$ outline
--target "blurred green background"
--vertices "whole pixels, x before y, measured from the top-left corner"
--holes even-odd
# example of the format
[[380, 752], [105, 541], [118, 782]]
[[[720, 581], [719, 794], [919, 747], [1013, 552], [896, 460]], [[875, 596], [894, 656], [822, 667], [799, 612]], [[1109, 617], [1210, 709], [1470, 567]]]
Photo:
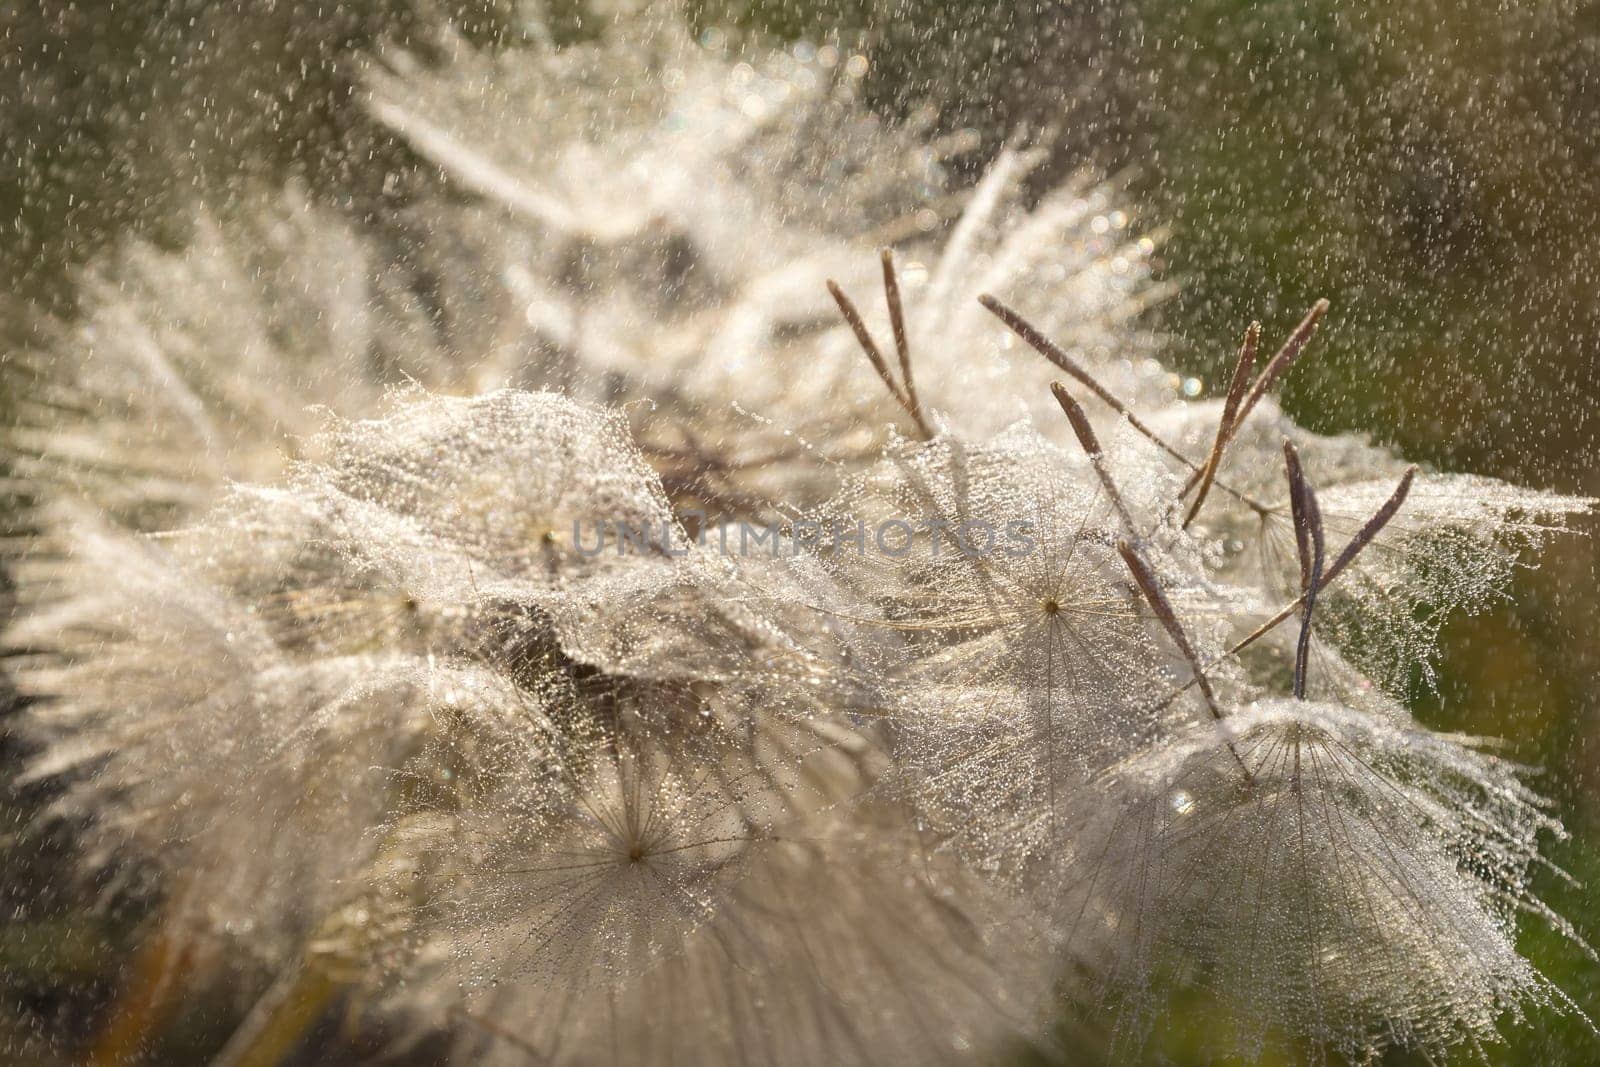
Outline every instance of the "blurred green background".
[[[707, 0], [690, 6], [694, 18], [788, 36], [861, 34], [873, 59], [867, 83], [875, 106], [892, 111], [934, 102], [950, 127], [975, 127], [991, 151], [1015, 125], [1059, 130], [1055, 173], [1086, 165], [1126, 177], [1130, 204], [1146, 227], [1170, 227], [1161, 270], [1182, 289], [1157, 315], [1172, 338], [1169, 359], [1215, 386], [1249, 318], [1281, 337], [1318, 295], [1334, 302], [1315, 351], [1286, 388], [1286, 406], [1312, 429], [1365, 431], [1428, 463], [1600, 496], [1600, 318], [1595, 245], [1600, 239], [1600, 5], [1562, 0], [1145, 0], [1000, 4], [978, 0]], [[219, 197], [251, 180], [299, 177], [321, 198], [359, 217], [381, 204], [384, 174], [413, 161], [359, 115], [348, 59], [362, 48], [449, 15], [482, 40], [515, 35], [532, 8], [507, 0], [378, 0], [358, 5], [229, 0], [44, 0], [0, 9], [0, 277], [9, 300], [69, 309], [71, 267], [131, 233], [178, 241], [177, 219], [195, 194]], [[1594, 524], [1553, 546], [1502, 608], [1449, 625], [1439, 692], [1416, 694], [1421, 716], [1433, 726], [1508, 737], [1516, 756], [1539, 767], [1574, 836], [1552, 851], [1581, 885], [1546, 877], [1546, 897], [1590, 938], [1600, 937], [1600, 649]], [[49, 843], [12, 847], [32, 797], [5, 796], [0, 832], [11, 874], [0, 881], [0, 1045], [10, 1025], [41, 1030], [92, 1007], [111, 978], [78, 902], [38, 892], [56, 853]], [[1600, 1040], [1579, 1019], [1546, 1013], [1515, 1029], [1488, 1060], [1508, 1064], [1600, 1063]], [[1524, 947], [1580, 1006], [1600, 1016], [1600, 969], [1569, 943], [1529, 922]], [[584, 21], [562, 6], [556, 21], [580, 34]], [[1189, 1063], [1181, 1035], [1164, 1052]], [[90, 980], [69, 996], [61, 984], [73, 975]]]

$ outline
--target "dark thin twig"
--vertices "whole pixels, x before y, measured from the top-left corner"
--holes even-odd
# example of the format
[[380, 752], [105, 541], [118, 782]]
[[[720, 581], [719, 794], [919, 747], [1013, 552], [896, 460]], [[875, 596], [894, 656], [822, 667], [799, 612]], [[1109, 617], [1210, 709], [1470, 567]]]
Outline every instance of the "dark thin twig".
[[[1298, 358], [1313, 334], [1318, 322], [1330, 305], [1323, 299], [1316, 302], [1276, 354], [1272, 357], [1231, 418], [1225, 418], [1224, 425], [1219, 426], [1219, 438], [1215, 451], [1215, 458], [1220, 463], [1221, 453], [1232, 440], [1238, 429], [1270, 387], [1281, 377]], [[1178, 494], [1181, 501], [1202, 479], [1198, 472], [1190, 477]], [[1239, 383], [1240, 366], [1236, 366], [1235, 379], [1229, 390], [1230, 402]], [[1185, 528], [1199, 509], [1198, 500], [1184, 523]], [[1259, 331], [1259, 323], [1253, 323], [1252, 327]]]
[[[881, 351], [868, 330], [859, 311], [835, 280], [829, 279], [826, 284], [843, 316], [853, 331], [860, 346], [893, 398], [910, 416], [924, 440], [931, 440], [935, 435], [926, 421], [909, 375], [909, 350], [902, 335], [904, 328], [903, 319], [899, 314], [898, 286], [894, 287], [891, 299], [891, 320], [897, 320], [896, 339], [902, 364], [906, 371], [906, 384], [904, 388], [896, 382]], [[892, 276], [892, 264], [886, 257], [885, 262], [886, 279]]]
[[905, 395], [911, 406], [911, 413], [920, 426], [922, 422], [921, 406], [913, 378], [908, 336], [892, 250], [886, 247], [881, 250], [881, 260], [886, 301], [901, 372]]
[[882, 353], [867, 328], [859, 311], [835, 280], [829, 279], [826, 284], [842, 315], [852, 329], [860, 345], [874, 369], [897, 402], [909, 409], [909, 401], [892, 375]]
[[[1190, 479], [1191, 484], [1198, 480], [1198, 491], [1182, 523], [1182, 527], [1186, 529], [1199, 512], [1215, 479], [1224, 450], [1231, 440], [1238, 425], [1238, 411], [1249, 385], [1249, 376], [1254, 367], [1260, 330], [1260, 322], [1253, 322], [1247, 327], [1225, 401], [1212, 450], [1201, 472]], [[1184, 493], [1191, 487], [1186, 484]]]
[[[1225, 717], [1207, 678], [1201, 661], [1164, 592], [1152, 568], [1139, 551], [1128, 540], [1119, 540], [1118, 550], [1140, 590], [1171, 639], [1189, 665], [1213, 720], [1220, 721]], [[1232, 741], [1228, 740], [1226, 745], [1248, 781], [1254, 778]]]
[[1398, 511], [1409, 494], [1418, 468], [1414, 465], [1407, 468], [1395, 489], [1383, 504], [1352, 538], [1328, 570], [1323, 581], [1324, 585], [1336, 578], [1383, 529]]
[[1243, 403], [1236, 422], [1242, 422], [1271, 387], [1290, 367], [1298, 358], [1314, 333], [1318, 322], [1330, 305], [1326, 299], [1318, 299], [1280, 349], [1267, 364]]
[[[1409, 493], [1416, 471], [1414, 466], [1407, 469], [1391, 495], [1349, 542], [1332, 564], [1322, 574], [1317, 588], [1319, 592], [1330, 585], [1376, 537], [1398, 511]], [[1278, 612], [1224, 652], [1217, 662], [1238, 654], [1270, 632], [1301, 609], [1306, 599], [1303, 594], [1282, 607]], [[1196, 683], [1192, 678], [1172, 692], [1156, 707], [1164, 707]]]
[[[980, 303], [1045, 358], [1083, 385], [1100, 400], [1127, 420], [1130, 426], [1170, 456], [1196, 473], [1202, 468], [1170, 444], [1140, 419], [1132, 410], [1081, 367], [1064, 351], [1018, 313], [991, 295], [983, 294], [978, 297]], [[1247, 505], [1259, 515], [1267, 515], [1271, 509], [1218, 479], [1214, 484]]]
[[1293, 693], [1297, 699], [1304, 699], [1312, 631], [1311, 624], [1317, 595], [1322, 583], [1325, 546], [1322, 518], [1314, 490], [1306, 478], [1293, 443], [1286, 439], [1283, 443], [1301, 573], [1302, 622], [1296, 650]]
[[1066, 415], [1081, 446], [1088, 457], [1112, 504], [1124, 529], [1129, 537], [1137, 537], [1135, 523], [1124, 499], [1105, 464], [1103, 452], [1085, 412], [1061, 382], [1053, 382], [1050, 389]]

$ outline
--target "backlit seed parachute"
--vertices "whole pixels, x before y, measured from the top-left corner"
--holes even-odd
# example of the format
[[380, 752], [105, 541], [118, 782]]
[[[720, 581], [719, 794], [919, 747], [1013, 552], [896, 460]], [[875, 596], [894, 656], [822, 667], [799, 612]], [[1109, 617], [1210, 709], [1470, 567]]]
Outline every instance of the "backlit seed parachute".
[[1162, 717], [1149, 696], [1170, 687], [1177, 674], [1155, 642], [1116, 551], [1117, 517], [1082, 462], [1021, 425], [990, 443], [969, 445], [950, 435], [925, 445], [908, 444], [862, 474], [833, 502], [794, 524], [796, 544], [809, 553], [802, 566], [831, 576], [837, 610], [859, 629], [858, 666], [881, 679], [897, 769], [929, 827], [1014, 879], [1025, 878], [1030, 864], [1048, 863], [1063, 844], [1054, 835], [1062, 798], [1097, 769], [1154, 735]]
[[635, 980], [598, 992], [560, 983], [504, 982], [470, 989], [457, 1051], [460, 1061], [516, 1064], [534, 1055], [548, 1062], [649, 1064], [665, 1059], [720, 1064], [833, 1062], [864, 1065], [909, 1056], [932, 1063], [980, 1062], [1027, 1047], [1048, 1024], [1048, 965], [1036, 942], [1018, 936], [1018, 924], [997, 925], [982, 885], [920, 854], [906, 825], [886, 814], [851, 830], [822, 817], [793, 828], [804, 832], [771, 842], [745, 861], [743, 875], [704, 926]]
[[1090, 981], [1122, 1009], [1127, 1037], [1134, 1045], [1159, 1012], [1166, 990], [1191, 984], [1210, 989], [1228, 1010], [1232, 1028], [1222, 1040], [1255, 1055], [1269, 1042], [1300, 1038], [1359, 1059], [1396, 1044], [1439, 1054], [1456, 1044], [1492, 1041], [1502, 1018], [1566, 1001], [1514, 948], [1514, 917], [1524, 910], [1551, 917], [1528, 890], [1542, 834], [1560, 831], [1513, 767], [1451, 738], [1421, 731], [1401, 711], [1386, 719], [1332, 704], [1266, 699], [1219, 722], [1192, 727], [1109, 768], [1079, 799], [1073, 854], [1057, 901], [1068, 942], [1090, 964]]
[[[892, 127], [860, 107], [854, 84], [863, 70], [834, 48], [802, 59], [798, 52], [701, 46], [669, 4], [605, 19], [597, 39], [561, 48], [538, 40], [500, 51], [478, 51], [447, 29], [435, 44], [446, 60], [437, 66], [401, 49], [390, 49], [366, 72], [372, 112], [471, 192], [499, 203], [562, 251], [623, 246], [641, 237], [692, 241], [717, 278], [748, 271], [752, 236], [742, 224], [755, 216], [779, 241], [761, 256], [770, 268], [805, 256], [825, 243], [824, 219], [848, 234], [905, 222], [904, 209], [943, 184], [937, 147], [930, 145], [921, 126]], [[769, 213], [777, 203], [795, 207], [793, 221]], [[820, 149], [822, 135], [838, 135], [829, 152]], [[618, 82], [630, 82], [630, 92], [616, 92]]]
[[433, 890], [420, 913], [450, 937], [467, 970], [596, 997], [682, 950], [682, 940], [715, 915], [731, 885], [786, 826], [822, 805], [846, 801], [860, 785], [850, 756], [821, 741], [814, 730], [788, 722], [782, 693], [749, 694], [733, 687], [686, 688], [663, 682], [567, 671], [534, 686], [537, 696], [517, 695], [561, 728], [564, 745], [541, 774], [515, 751], [500, 775], [483, 775], [486, 762], [478, 753], [458, 752], [445, 762], [476, 778], [471, 795], [454, 812], [437, 866], [457, 870], [454, 880]]
[[[468, 664], [443, 670], [397, 641], [355, 650], [283, 643], [239, 591], [246, 577], [212, 568], [209, 548], [228, 533], [222, 522], [156, 541], [131, 536], [84, 521], [73, 527], [56, 603], [16, 627], [11, 639], [34, 651], [12, 675], [21, 693], [36, 699], [20, 723], [21, 736], [41, 748], [27, 775], [64, 784], [53, 812], [81, 825], [85, 862], [92, 872], [120, 877], [106, 886], [107, 900], [159, 887], [168, 900], [168, 933], [216, 964], [219, 945], [246, 949], [223, 954], [227, 964], [250, 976], [252, 967], [285, 965], [319, 922], [357, 898], [384, 842], [371, 833], [402, 796], [384, 770], [409, 764], [441, 726], [438, 691], [473, 692], [487, 681]], [[499, 726], [535, 748], [549, 741], [512, 723]]]
[[660, 682], [582, 677], [553, 684], [568, 711], [594, 724], [594, 744], [575, 755], [556, 791], [512, 777], [464, 807], [423, 846], [440, 852], [421, 868], [438, 872], [416, 915], [436, 964], [395, 991], [399, 1004], [448, 1003], [474, 1024], [463, 1028], [462, 1055], [469, 1062], [513, 1062], [530, 1054], [558, 1063], [656, 1063], [664, 1056], [714, 1063], [878, 1062], [914, 1049], [925, 1062], [958, 1062], [1038, 1036], [1050, 968], [1042, 943], [1020, 922], [1004, 924], [986, 889], [948, 861], [931, 858], [893, 807], [855, 803], [884, 763], [875, 740], [803, 708], [783, 686], [759, 682], [685, 692]]
[[626, 427], [616, 415], [581, 406], [558, 395], [499, 391], [468, 398], [403, 396], [379, 417], [347, 422], [314, 440], [314, 449], [326, 458], [301, 465], [292, 491], [312, 497], [344, 523], [350, 548], [363, 554], [359, 565], [402, 576], [423, 595], [457, 599], [547, 591], [554, 594], [613, 573], [619, 581], [632, 581], [635, 574], [670, 570], [687, 543], [651, 468], [635, 448]]
[[466, 399], [402, 393], [381, 417], [341, 424], [313, 440], [322, 461], [302, 463], [287, 492], [329, 520], [316, 543], [341, 554], [350, 573], [403, 593], [419, 617], [445, 611], [468, 622], [481, 644], [510, 665], [522, 657], [535, 669], [544, 661], [526, 644], [531, 631], [547, 631], [565, 656], [608, 671], [642, 677], [719, 681], [741, 672], [776, 672], [816, 688], [827, 684], [821, 661], [838, 651], [828, 618], [801, 610], [768, 578], [760, 586], [746, 579], [736, 558], [690, 534], [670, 507], [660, 480], [635, 446], [620, 414], [576, 404], [556, 394], [503, 390]]
[[[1341, 548], [1330, 553], [1323, 510], [1295, 443], [1286, 436], [1281, 445], [1294, 534], [1299, 596], [1250, 640], [1297, 607], [1302, 618], [1290, 686], [1294, 699], [1264, 698], [1246, 708], [1222, 699], [1176, 612], [1132, 508], [1117, 507], [1128, 537], [1117, 545], [1136, 586], [1186, 660], [1212, 720], [1151, 742], [1097, 777], [1076, 798], [1079, 815], [1058, 896], [1063, 942], [1087, 961], [1088, 983], [1117, 1004], [1134, 1047], [1178, 987], [1208, 988], [1234, 1020], [1221, 1042], [1254, 1057], [1276, 1041], [1305, 1042], [1317, 1058], [1333, 1050], [1364, 1060], [1397, 1043], [1429, 1053], [1494, 1039], [1500, 1019], [1533, 1005], [1570, 1004], [1515, 950], [1514, 917], [1520, 910], [1541, 915], [1570, 938], [1576, 933], [1528, 892], [1542, 833], [1561, 831], [1511, 767], [1480, 756], [1461, 740], [1418, 730], [1403, 710], [1372, 695], [1360, 708], [1306, 700], [1307, 674], [1315, 647], [1311, 621], [1322, 590], [1382, 535], [1407, 496], [1415, 471], [1407, 471]], [[1080, 406], [1059, 386], [1055, 393], [1109, 498], [1120, 500], [1119, 480]], [[1256, 340], [1250, 328], [1210, 464], [1240, 425], [1237, 404]], [[1209, 472], [1197, 469], [1187, 488], [1204, 483]], [[1176, 454], [1147, 428], [1145, 437]]]
[[[280, 753], [311, 774], [322, 774], [333, 753], [313, 759], [296, 744], [342, 746], [346, 727], [399, 741], [401, 732], [365, 703], [387, 663], [421, 690], [430, 664], [475, 663], [517, 685], [558, 664], [669, 669], [638, 633], [639, 648], [617, 647], [623, 637], [643, 628], [622, 604], [669, 590], [681, 601], [693, 595], [693, 579], [658, 547], [586, 556], [541, 535], [559, 521], [650, 524], [653, 538], [671, 521], [656, 480], [611, 417], [548, 395], [499, 393], [468, 401], [412, 395], [383, 419], [349, 424], [329, 434], [325, 461], [305, 464], [280, 488], [242, 488], [192, 528], [157, 536], [126, 535], [89, 517], [62, 523], [61, 554], [28, 561], [19, 575], [38, 601], [12, 639], [37, 653], [18, 672], [25, 694], [51, 699], [35, 714], [44, 732], [81, 732], [50, 750], [37, 774], [62, 773], [80, 759], [110, 758], [122, 770], [85, 776], [77, 789], [120, 795], [124, 775], [179, 795], [220, 771], [221, 758], [245, 761], [220, 781], [258, 780], [296, 805], [305, 784], [269, 768]], [[704, 632], [706, 654], [753, 656], [765, 631], [753, 622], [730, 636]], [[736, 607], [706, 596], [702, 615], [724, 621]], [[708, 669], [678, 663], [683, 680], [721, 680]], [[132, 686], [146, 703], [130, 709], [118, 689]], [[685, 627], [693, 613], [682, 604], [669, 618]], [[794, 636], [778, 658], [802, 650]], [[151, 803], [140, 812], [165, 811], [174, 805]], [[164, 672], [187, 684], [159, 685]]]

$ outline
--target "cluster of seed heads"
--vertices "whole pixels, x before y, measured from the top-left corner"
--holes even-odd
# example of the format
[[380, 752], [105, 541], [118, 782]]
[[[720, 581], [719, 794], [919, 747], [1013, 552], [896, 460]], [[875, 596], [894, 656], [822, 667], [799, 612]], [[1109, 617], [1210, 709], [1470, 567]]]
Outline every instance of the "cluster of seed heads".
[[[245, 209], [200, 210], [183, 251], [134, 246], [84, 276], [78, 317], [35, 322], [36, 345], [6, 361], [16, 406], [5, 458], [30, 531], [9, 550], [20, 607], [6, 635], [31, 780], [45, 782], [108, 906], [144, 906], [161, 979], [109, 1006], [106, 1033], [151, 1042], [195, 989], [224, 978], [248, 994], [219, 1063], [271, 1063], [335, 1009], [393, 1043], [444, 1039], [460, 1062], [984, 1063], [1018, 1051], [1138, 1057], [1179, 993], [1212, 999], [1218, 1052], [1254, 1057], [1278, 1045], [1363, 1059], [1400, 1045], [1435, 1055], [1493, 1040], [1506, 1019], [1567, 1002], [1513, 946], [1519, 915], [1569, 929], [1529, 893], [1542, 839], [1562, 832], [1515, 764], [1415, 723], [1399, 696], [1426, 664], [1439, 620], [1495, 597], [1519, 559], [1589, 502], [1411, 467], [1384, 448], [1301, 429], [1272, 400], [1329, 309], [1320, 302], [1270, 357], [1252, 323], [1220, 401], [1187, 400], [1137, 316], [1160, 295], [1112, 188], [1078, 180], [1028, 198], [1037, 151], [1014, 145], [968, 190], [949, 186], [943, 163], [963, 142], [873, 117], [854, 98], [863, 61], [832, 45], [770, 52], [701, 45], [660, 12], [618, 17], [597, 42], [480, 53], [443, 31], [434, 61], [391, 50], [367, 71], [370, 110], [444, 177], [375, 226], [348, 222], [291, 187]], [[662, 531], [683, 550], [585, 551], [575, 535], [600, 523]], [[917, 523], [925, 540], [897, 555], [817, 534], [893, 520]], [[777, 530], [758, 553], [717, 552], [707, 534], [752, 521]], [[954, 532], [972, 524], [1026, 532], [1026, 551], [972, 551]]]

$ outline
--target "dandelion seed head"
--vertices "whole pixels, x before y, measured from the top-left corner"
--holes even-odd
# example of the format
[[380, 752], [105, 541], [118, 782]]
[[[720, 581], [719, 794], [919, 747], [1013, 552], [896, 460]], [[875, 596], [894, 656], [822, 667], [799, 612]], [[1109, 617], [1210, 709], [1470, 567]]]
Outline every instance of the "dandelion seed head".
[[[1488, 603], [1522, 559], [1590, 503], [1468, 476], [1426, 473], [1318, 600], [1306, 639], [1255, 623], [1292, 616], [1308, 580], [1290, 498], [1319, 501], [1332, 560], [1391, 499], [1407, 465], [1362, 437], [1305, 432], [1262, 391], [1236, 426], [1199, 379], [1172, 374], [1142, 313], [1165, 295], [1120, 187], [1084, 176], [1038, 191], [1042, 146], [1018, 139], [963, 189], [947, 162], [976, 147], [972, 130], [939, 137], [927, 111], [887, 121], [861, 103], [868, 58], [831, 43], [770, 52], [716, 28], [692, 38], [672, 4], [608, 14], [597, 40], [479, 50], [444, 28], [425, 55], [391, 48], [362, 72], [369, 112], [436, 169], [444, 191], [387, 180], [383, 237], [288, 188], [225, 212], [197, 209], [182, 251], [133, 244], [84, 274], [79, 320], [39, 320], [36, 346], [2, 362], [19, 411], [3, 445], [36, 531], [6, 553], [21, 608], [5, 630], [31, 781], [50, 782], [87, 874], [111, 901], [160, 898], [158, 924], [197, 951], [199, 980], [226, 971], [251, 990], [313, 974], [392, 1032], [454, 1037], [454, 1058], [795, 1063], [971, 1060], [1048, 1030], [1061, 984], [1118, 1020], [1113, 1050], [1134, 1054], [1175, 991], [1197, 985], [1225, 1009], [1224, 1052], [1257, 1055], [1281, 1037], [1364, 1058], [1401, 1044], [1431, 1055], [1493, 1039], [1501, 1021], [1562, 998], [1513, 947], [1516, 912], [1573, 932], [1530, 893], [1541, 840], [1561, 832], [1519, 769], [1460, 738], [1425, 732], [1397, 701], [1447, 613]], [[806, 522], [906, 528], [859, 553], [798, 533]], [[777, 523], [770, 556], [727, 555], [711, 545], [747, 520]], [[1283, 441], [1305, 471], [1285, 488]]]

